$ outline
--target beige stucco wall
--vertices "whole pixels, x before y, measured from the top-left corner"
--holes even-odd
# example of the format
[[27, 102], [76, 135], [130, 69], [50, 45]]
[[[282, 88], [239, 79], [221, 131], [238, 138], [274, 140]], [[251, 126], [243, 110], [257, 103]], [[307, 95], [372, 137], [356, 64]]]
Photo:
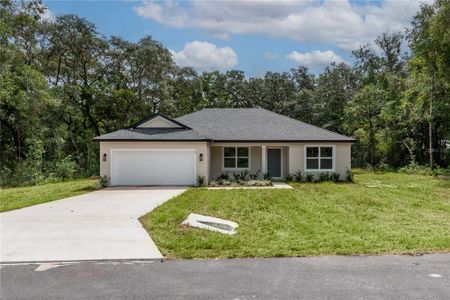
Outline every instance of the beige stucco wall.
[[[111, 149], [192, 149], [196, 151], [197, 157], [196, 166], [197, 175], [204, 176], [207, 183], [221, 174], [227, 172], [232, 175], [233, 171], [224, 171], [222, 168], [222, 146], [250, 146], [250, 173], [256, 173], [259, 169], [262, 176], [262, 151], [261, 144], [247, 144], [243, 143], [237, 144], [209, 144], [206, 142], [100, 142], [100, 175], [110, 177], [110, 165]], [[284, 143], [282, 144], [264, 144], [268, 147], [279, 146], [283, 147], [283, 177], [301, 170], [302, 174], [306, 176], [304, 165], [304, 149], [305, 145], [333, 145], [335, 150], [335, 172], [340, 174], [342, 179], [345, 179], [346, 170], [351, 168], [351, 143], [317, 143], [311, 144], [297, 143], [293, 144]], [[198, 155], [203, 152], [203, 161], [199, 162]], [[106, 163], [102, 159], [104, 153], [108, 154]], [[310, 172], [316, 174], [322, 171]]]
[[[107, 175], [110, 179], [110, 166], [111, 150], [114, 149], [190, 149], [195, 150], [197, 156], [196, 169], [197, 176], [204, 176], [206, 182], [209, 181], [209, 167], [208, 167], [210, 159], [208, 146], [207, 142], [119, 142], [113, 141], [115, 142], [100, 142], [100, 175], [102, 176]], [[103, 154], [107, 153], [107, 160], [103, 162]], [[203, 161], [199, 161], [199, 154], [203, 153]]]
[[[211, 173], [210, 180], [216, 179], [223, 173], [227, 173], [231, 175], [235, 172], [241, 172], [241, 170], [223, 170], [222, 153], [222, 146], [210, 146], [211, 156]], [[261, 152], [262, 154], [261, 146], [250, 146], [250, 168], [249, 173], [255, 173], [259, 172], [261, 176]], [[234, 146], [233, 144], [228, 146]]]
[[[346, 170], [351, 168], [351, 143], [316, 143], [312, 144], [293, 144], [289, 146], [289, 173], [292, 174], [301, 169], [302, 174], [306, 175], [305, 171], [304, 160], [304, 151], [305, 145], [315, 145], [319, 146], [322, 145], [327, 146], [331, 145], [334, 146], [335, 152], [335, 172], [340, 174], [342, 180], [345, 178]], [[313, 174], [318, 174], [323, 172], [321, 171], [317, 171], [313, 172], [307, 172]]]

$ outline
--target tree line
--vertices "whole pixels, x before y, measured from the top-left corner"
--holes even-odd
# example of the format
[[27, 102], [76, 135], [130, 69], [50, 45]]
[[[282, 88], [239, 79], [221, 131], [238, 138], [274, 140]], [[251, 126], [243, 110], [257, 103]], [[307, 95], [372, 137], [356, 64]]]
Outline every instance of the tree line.
[[131, 42], [115, 36], [107, 37], [98, 32], [94, 24], [76, 15], [60, 15], [52, 20], [44, 19], [45, 6], [39, 1], [14, 2], [9, 0], [0, 0], [0, 73], [1, 171], [0, 185], [31, 184], [50, 178], [93, 175], [98, 173], [98, 144], [91, 139], [95, 136], [125, 127], [153, 112], [160, 112], [175, 117], [208, 107], [260, 107], [358, 139], [353, 148], [353, 165], [358, 167], [397, 168], [411, 164], [447, 167], [450, 161], [449, 141], [450, 137], [450, 5], [448, 0], [438, 0], [432, 4], [422, 5], [413, 19], [409, 29], [398, 33], [384, 33], [373, 42], [353, 51], [354, 65], [333, 63], [317, 76], [302, 66], [283, 72], [267, 72], [261, 78], [247, 78], [243, 71], [235, 70], [197, 73], [193, 68], [176, 66], [167, 48], [149, 35], [136, 42]]

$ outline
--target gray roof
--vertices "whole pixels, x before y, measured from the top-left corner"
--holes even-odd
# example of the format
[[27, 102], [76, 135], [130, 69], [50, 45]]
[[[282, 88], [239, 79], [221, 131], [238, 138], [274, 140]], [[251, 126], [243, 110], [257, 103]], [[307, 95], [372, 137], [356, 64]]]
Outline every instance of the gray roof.
[[181, 140], [190, 141], [209, 141], [210, 139], [200, 134], [193, 130], [187, 129], [159, 128], [128, 128], [126, 129], [122, 129], [111, 133], [105, 134], [95, 138], [95, 140], [107, 140], [128, 141], [132, 140], [143, 141], [149, 140], [154, 141], [177, 141]]
[[178, 140], [195, 141], [206, 140], [218, 142], [269, 142], [274, 141], [278, 142], [282, 141], [287, 142], [300, 142], [304, 141], [313, 142], [331, 141], [332, 142], [351, 142], [355, 139], [339, 134], [260, 108], [215, 108], [213, 109], [205, 109], [174, 119], [178, 122], [186, 126], [188, 128], [173, 129], [163, 128], [131, 128], [119, 130], [114, 132], [97, 137], [96, 140], [132, 140], [173, 141]]
[[237, 109], [229, 108], [219, 109], [204, 109], [178, 118], [175, 120], [192, 128], [201, 134], [210, 138], [215, 141], [347, 141], [352, 142], [352, 138], [287, 117], [261, 108], [241, 108]]

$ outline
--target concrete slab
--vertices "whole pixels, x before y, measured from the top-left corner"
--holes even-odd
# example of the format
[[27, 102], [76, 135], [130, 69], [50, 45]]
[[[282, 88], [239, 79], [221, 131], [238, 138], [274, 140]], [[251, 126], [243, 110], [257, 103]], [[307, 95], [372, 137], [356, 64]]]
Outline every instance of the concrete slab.
[[161, 254], [154, 243], [139, 222], [138, 218], [175, 196], [185, 191], [184, 187], [129, 187], [125, 188], [110, 188], [78, 196], [16, 210], [0, 214], [0, 262], [51, 261], [133, 259], [162, 259]]
[[274, 188], [281, 189], [293, 189], [293, 187], [285, 182], [272, 182], [272, 183], [274, 187]]

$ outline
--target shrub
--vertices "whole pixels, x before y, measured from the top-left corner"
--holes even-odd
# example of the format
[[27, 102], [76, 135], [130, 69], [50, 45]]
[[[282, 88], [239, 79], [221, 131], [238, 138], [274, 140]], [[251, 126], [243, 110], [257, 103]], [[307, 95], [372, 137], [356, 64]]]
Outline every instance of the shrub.
[[229, 180], [229, 174], [227, 173], [223, 173], [216, 179], [221, 180]]
[[375, 169], [377, 171], [393, 171], [393, 168], [388, 164], [383, 162], [379, 164], [378, 163], [378, 167], [377, 165]]
[[71, 156], [67, 156], [67, 157], [55, 163], [55, 176], [63, 180], [73, 178], [73, 177], [77, 171], [77, 165]]
[[314, 178], [314, 175], [312, 174], [307, 174], [305, 178], [307, 182], [312, 182]]
[[250, 180], [254, 180], [258, 179], [260, 171], [259, 169], [256, 173], [250, 174], [249, 175]]
[[299, 182], [301, 182], [302, 178], [302, 174], [300, 170], [299, 170], [295, 173], [294, 177], [295, 175], [295, 180]]
[[266, 180], [270, 180], [271, 179], [271, 175], [270, 172], [265, 172], [263, 175], [263, 179]]
[[329, 181], [330, 179], [330, 177], [328, 173], [320, 173], [318, 177], [318, 181], [317, 179], [318, 182]]
[[240, 176], [241, 180], [245, 180], [244, 181], [248, 180], [249, 174], [247, 170], [243, 170], [245, 171], [240, 172]]
[[109, 183], [109, 179], [108, 176], [104, 175], [105, 176], [101, 176], [99, 179], [98, 185], [100, 189], [108, 187]]
[[199, 176], [201, 175], [197, 176], [197, 184], [198, 186], [202, 186], [204, 185], [205, 177], [203, 176]]
[[349, 182], [353, 182], [354, 178], [354, 175], [352, 171], [350, 171], [352, 170], [347, 168], [346, 173], [346, 180]]
[[288, 174], [286, 177], [286, 181], [291, 182], [289, 181], [294, 181], [295, 175], [291, 174]]
[[340, 181], [340, 174], [338, 173], [334, 173], [330, 174], [330, 180], [334, 182], [336, 182]]

